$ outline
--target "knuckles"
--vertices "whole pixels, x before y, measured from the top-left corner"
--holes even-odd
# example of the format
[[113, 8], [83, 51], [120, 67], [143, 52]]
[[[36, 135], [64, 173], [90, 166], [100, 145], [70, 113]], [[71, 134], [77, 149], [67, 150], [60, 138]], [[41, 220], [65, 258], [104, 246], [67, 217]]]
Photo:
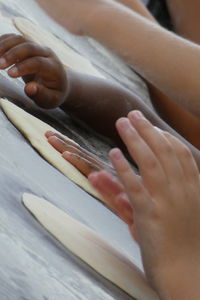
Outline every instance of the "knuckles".
[[45, 52], [47, 56], [55, 56], [54, 52], [53, 51], [50, 47], [43, 47], [44, 51]]
[[166, 140], [163, 140], [159, 141], [159, 148], [161, 155], [164, 154], [168, 156], [171, 156], [173, 153], [173, 149], [169, 142], [165, 141]]
[[9, 60], [16, 60], [25, 57], [33, 56], [37, 56], [40, 53], [44, 55], [44, 56], [48, 56], [49, 52], [45, 51], [45, 49], [40, 47], [39, 45], [35, 43], [30, 41], [26, 41], [21, 44], [14, 47], [6, 53], [4, 55], [5, 58]]
[[0, 51], [5, 54], [3, 54], [4, 58], [9, 62], [13, 63], [17, 63], [24, 59], [25, 58], [30, 56], [34, 57], [34, 63], [36, 63], [38, 67], [42, 63], [43, 63], [45, 58], [52, 58], [52, 60], [58, 64], [60, 62], [57, 58], [52, 49], [48, 47], [44, 47], [28, 39], [21, 35], [11, 34], [8, 34], [0, 36]]
[[22, 43], [28, 40], [23, 36], [21, 35], [11, 34], [9, 35], [1, 36], [1, 39], [0, 44], [10, 43], [14, 43], [14, 42], [18, 43]]
[[158, 164], [156, 159], [152, 158], [148, 157], [150, 158], [147, 157], [147, 158], [143, 160], [143, 163], [145, 167], [147, 170], [152, 170], [150, 171], [154, 170], [157, 170], [158, 168]]
[[40, 57], [34, 57], [33, 59], [32, 57], [32, 62], [34, 62], [35, 66], [36, 66], [38, 71], [42, 68], [43, 63], [44, 65], [44, 59], [46, 58]]
[[15, 40], [22, 43], [23, 42], [27, 41], [27, 40], [24, 36], [20, 35], [16, 35], [12, 37], [14, 38], [12, 39], [16, 39]]
[[28, 53], [36, 53], [38, 49], [38, 44], [35, 43], [28, 40], [23, 44], [23, 48], [25, 52], [26, 51]]
[[184, 144], [181, 148], [181, 149], [178, 150], [179, 156], [183, 158], [183, 159], [187, 161], [188, 160], [192, 158], [192, 154], [190, 150], [189, 151], [189, 147], [188, 149]]
[[44, 63], [45, 58], [43, 57], [37, 56], [33, 58], [34, 63], [37, 67], [38, 73], [40, 71]]

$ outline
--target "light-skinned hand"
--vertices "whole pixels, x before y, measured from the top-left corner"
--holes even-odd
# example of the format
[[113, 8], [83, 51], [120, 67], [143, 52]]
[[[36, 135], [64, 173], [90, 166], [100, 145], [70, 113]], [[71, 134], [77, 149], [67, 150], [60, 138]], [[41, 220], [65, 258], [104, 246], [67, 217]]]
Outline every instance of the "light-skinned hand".
[[[130, 112], [127, 118], [122, 118], [117, 121], [117, 129], [131, 156], [138, 165], [141, 177], [135, 174], [132, 168], [119, 149], [113, 149], [110, 153], [110, 157], [119, 179], [118, 183], [111, 175], [104, 172], [90, 174], [89, 179], [93, 185], [106, 199], [111, 206], [118, 201], [118, 214], [127, 215], [126, 222], [136, 234], [140, 247], [144, 266], [148, 280], [161, 296], [166, 295], [167, 290], [172, 299], [185, 295], [182, 299], [189, 299], [185, 297], [194, 293], [194, 300], [198, 290], [198, 284], [200, 276], [200, 208], [200, 182], [198, 169], [190, 151], [179, 140], [167, 133], [159, 130], [150, 124], [139, 111]], [[177, 290], [177, 284], [184, 285]]]

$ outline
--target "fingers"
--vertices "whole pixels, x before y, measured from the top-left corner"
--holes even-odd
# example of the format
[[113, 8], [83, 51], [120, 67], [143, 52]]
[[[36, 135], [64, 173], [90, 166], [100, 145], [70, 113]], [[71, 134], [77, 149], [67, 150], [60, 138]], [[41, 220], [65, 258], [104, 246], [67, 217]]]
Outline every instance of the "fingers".
[[133, 210], [128, 198], [124, 191], [124, 189], [118, 180], [112, 176], [112, 175], [105, 171], [99, 171], [101, 172], [96, 172], [91, 174], [88, 179], [91, 183], [95, 189], [97, 189], [99, 193], [103, 196], [105, 200], [107, 205], [116, 213], [117, 213], [122, 220], [129, 226], [133, 225]]
[[142, 182], [141, 183], [140, 177], [136, 175], [130, 165], [125, 158], [122, 153], [119, 149], [113, 149], [110, 153], [110, 157], [111, 161], [124, 188], [128, 196], [131, 203], [132, 203], [133, 207], [138, 213], [148, 209], [152, 202], [150, 197]]
[[11, 36], [16, 36], [16, 34], [10, 33], [9, 34], [5, 34], [0, 36], [0, 43], [3, 39], [4, 40]]
[[50, 89], [36, 82], [29, 82], [25, 87], [25, 92], [29, 98], [30, 98], [39, 106], [46, 109], [52, 109], [58, 106], [58, 102], [59, 104], [61, 101], [62, 96], [60, 91]]
[[100, 160], [89, 152], [84, 149], [74, 142], [72, 141], [67, 141], [62, 137], [58, 134], [52, 133], [53, 132], [48, 132], [45, 134], [48, 139], [48, 141], [56, 150], [62, 154], [63, 158], [64, 158], [73, 165], [83, 174], [87, 177], [91, 172], [96, 171], [103, 169], [109, 169], [109, 166], [101, 160]]
[[49, 132], [45, 134], [48, 138], [48, 142], [58, 151], [62, 154], [63, 158], [67, 160], [69, 162], [80, 171], [83, 175], [88, 176], [91, 172], [96, 171], [101, 169], [103, 167], [98, 164], [97, 165], [96, 161], [90, 160], [90, 157], [86, 156], [84, 152], [82, 152], [80, 146], [77, 144], [69, 141], [69, 143], [65, 141], [62, 140], [59, 135], [56, 136], [55, 133], [53, 136], [51, 132]]
[[[49, 51], [45, 48], [40, 46], [35, 43], [31, 42], [27, 42], [18, 45], [10, 49], [2, 56], [1, 57], [1, 62], [0, 67], [3, 69], [7, 68], [12, 65], [20, 62], [28, 58], [33, 57], [49, 57], [50, 55], [50, 51]], [[3, 60], [5, 60], [4, 64], [3, 61]]]
[[25, 92], [27, 96], [34, 100], [36, 104], [43, 108], [50, 109], [54, 108], [62, 104], [65, 99], [62, 88], [62, 86], [60, 86], [61, 82], [59, 82], [55, 72], [54, 67], [50, 59], [42, 57], [35, 57], [23, 61], [23, 62], [18, 63], [8, 71], [9, 75], [14, 78], [26, 76], [30, 74], [37, 74], [37, 76], [41, 76], [43, 82], [41, 84], [37, 82], [29, 82], [25, 87]]
[[[157, 192], [157, 186], [164, 189], [166, 182], [166, 176], [163, 170], [159, 161], [149, 146], [145, 141], [139, 134], [136, 129], [135, 129], [127, 118], [122, 118], [117, 121], [116, 125], [119, 133], [127, 148], [130, 154], [134, 161], [136, 161], [145, 184], [147, 187], [149, 192], [153, 195]], [[122, 162], [122, 173], [124, 168], [127, 173], [131, 175], [130, 169], [123, 159], [120, 159], [119, 162], [123, 161]], [[135, 179], [134, 175], [133, 176]]]
[[189, 182], [190, 183], [199, 182], [199, 173], [197, 165], [190, 150], [180, 141], [176, 138], [170, 134], [166, 132], [163, 132], [163, 135], [166, 137], [173, 147], [174, 150], [183, 170], [184, 175], [188, 183]]
[[19, 35], [9, 34], [11, 35], [5, 35], [0, 37], [0, 69], [4, 69], [11, 67], [8, 71], [8, 75], [13, 78], [22, 77], [27, 84], [25, 87], [25, 93], [39, 106], [43, 108], [50, 109], [60, 106], [65, 101], [67, 90], [67, 80], [66, 73], [61, 63], [54, 53], [48, 48], [43, 47], [35, 43], [30, 41], [24, 37]]
[[87, 162], [94, 167], [92, 168], [98, 170], [103, 169], [108, 169], [113, 173], [114, 173], [113, 169], [107, 164], [96, 156], [90, 152], [86, 150], [76, 143], [72, 141], [65, 140], [61, 135], [54, 133], [50, 132], [46, 132], [46, 136], [48, 139], [48, 141], [55, 149], [61, 153], [64, 153], [65, 151], [76, 154], [77, 155], [81, 158], [82, 158]]
[[100, 191], [103, 195], [111, 198], [117, 196], [122, 193], [124, 193], [124, 189], [122, 185], [119, 181], [106, 171], [104, 170], [103, 170], [99, 172], [92, 173], [88, 178], [94, 187]]
[[161, 131], [155, 129], [155, 127], [146, 119], [143, 116], [140, 112], [134, 111], [136, 112], [130, 112], [128, 116], [130, 122], [134, 127], [137, 131], [140, 136], [146, 143], [150, 148], [155, 155], [159, 162], [168, 179], [172, 178], [172, 180], [176, 179], [176, 181], [182, 182], [184, 175], [179, 161], [173, 147], [166, 137], [162, 133]]
[[47, 57], [53, 54], [50, 49], [41, 46], [35, 43], [28, 40], [24, 37], [19, 35], [9, 34], [11, 35], [7, 35], [1, 36], [0, 41], [0, 68], [3, 69], [7, 68], [12, 65], [16, 63], [24, 60], [30, 57], [38, 56]]
[[46, 135], [47, 139], [48, 137], [48, 142], [58, 151], [61, 153], [63, 153], [66, 151], [68, 151], [76, 154], [82, 157], [91, 161], [92, 162], [96, 163], [96, 161], [91, 153], [87, 151], [78, 144], [73, 141], [70, 141], [65, 139], [60, 135], [56, 133], [51, 132], [47, 132]]
[[[121, 181], [122, 182], [129, 197], [135, 207], [137, 207], [137, 189], [146, 199], [150, 194], [152, 199], [170, 199], [171, 193], [179, 192], [183, 190], [188, 181], [191, 183], [191, 187], [199, 183], [199, 178], [198, 169], [190, 151], [182, 143], [172, 136], [168, 134], [158, 130], [153, 126], [141, 115], [136, 111], [129, 114], [129, 119], [123, 118], [117, 122], [117, 126], [119, 133], [127, 147], [130, 154], [137, 164], [141, 173], [143, 182], [141, 183], [137, 182], [135, 175], [127, 162], [119, 150], [113, 150], [110, 155], [113, 164]], [[148, 191], [145, 197], [145, 190]]]
[[69, 143], [71, 142], [67, 143], [63, 141], [63, 140], [59, 138], [54, 134], [55, 135], [52, 135], [48, 136], [48, 141], [56, 150], [62, 154], [63, 153], [66, 151], [69, 151], [70, 146], [71, 147], [71, 151], [74, 153], [76, 153], [75, 149], [76, 148]]
[[99, 171], [100, 169], [98, 167], [87, 160], [74, 153], [68, 152], [67, 151], [62, 154], [63, 158], [73, 165], [76, 168], [84, 175], [87, 177], [93, 172], [95, 171]]
[[115, 203], [116, 207], [116, 212], [121, 219], [130, 227], [134, 227], [134, 220], [133, 209], [128, 198], [127, 194], [123, 193], [116, 197]]
[[52, 63], [48, 58], [44, 57], [33, 57], [28, 59], [27, 59], [22, 62], [18, 63], [16, 63], [14, 67], [11, 68], [8, 72], [9, 75], [14, 78], [21, 77], [32, 74], [36, 74], [36, 72], [38, 76], [42, 76], [44, 79], [48, 80], [49, 78], [49, 74], [51, 74], [50, 80], [51, 78], [52, 82], [54, 85], [50, 86], [49, 84], [49, 87], [53, 88], [55, 87], [55, 84], [53, 80], [52, 79], [52, 74], [56, 73], [55, 72], [54, 70], [54, 66]]
[[19, 44], [24, 43], [26, 40], [23, 36], [19, 35], [11, 34], [7, 34], [9, 35], [4, 35], [0, 37], [0, 56], [2, 56], [9, 50], [13, 47], [14, 47]]
[[[61, 140], [65, 143], [67, 143], [67, 144], [72, 146], [75, 147], [79, 148], [80, 147], [79, 144], [78, 145], [75, 141], [71, 140], [69, 140], [63, 139], [65, 138], [61, 135], [51, 131], [47, 131], [45, 134], [45, 135], [48, 140], [49, 138], [54, 136]], [[66, 150], [67, 152], [67, 149]]]
[[64, 76], [63, 70], [59, 61], [53, 52], [48, 48], [43, 47], [35, 43], [28, 40], [22, 36], [18, 35], [9, 35], [1, 36], [0, 41], [0, 69], [5, 69], [11, 66], [14, 66], [8, 71], [8, 75], [14, 78], [21, 77], [27, 77], [31, 75], [37, 74], [37, 77], [41, 76], [42, 80], [44, 81], [44, 85], [51, 89], [55, 89], [63, 91], [66, 83], [66, 76]]

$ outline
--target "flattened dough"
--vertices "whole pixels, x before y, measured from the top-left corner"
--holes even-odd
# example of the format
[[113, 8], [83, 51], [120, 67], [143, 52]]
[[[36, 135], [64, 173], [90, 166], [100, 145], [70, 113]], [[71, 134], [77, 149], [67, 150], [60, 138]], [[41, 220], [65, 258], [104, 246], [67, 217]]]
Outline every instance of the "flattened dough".
[[40, 44], [48, 47], [52, 49], [61, 61], [65, 67], [70, 68], [76, 71], [90, 75], [97, 76], [95, 77], [106, 78], [102, 74], [97, 71], [90, 62], [90, 61], [85, 58], [74, 51], [69, 47], [61, 40], [55, 37], [54, 35], [25, 18], [18, 17], [13, 19], [14, 24], [19, 31], [26, 37], [31, 40]]
[[55, 167], [67, 177], [89, 193], [99, 199], [102, 200], [98, 193], [93, 189], [89, 182], [87, 178], [80, 173], [76, 168], [65, 160], [48, 142], [44, 134], [47, 131], [51, 131], [56, 132], [62, 135], [65, 139], [70, 141], [70, 139], [60, 133], [52, 127], [40, 120], [21, 109], [7, 100], [1, 98], [0, 103], [3, 110], [9, 119], [29, 141], [36, 150], [51, 164]]
[[25, 193], [23, 196], [23, 202], [25, 206], [46, 229], [61, 243], [68, 249], [104, 277], [138, 300], [158, 300], [158, 298], [154, 291], [149, 287], [143, 275], [140, 271], [127, 257], [123, 255], [100, 237], [97, 233], [87, 227], [74, 219], [47, 201], [30, 194]]

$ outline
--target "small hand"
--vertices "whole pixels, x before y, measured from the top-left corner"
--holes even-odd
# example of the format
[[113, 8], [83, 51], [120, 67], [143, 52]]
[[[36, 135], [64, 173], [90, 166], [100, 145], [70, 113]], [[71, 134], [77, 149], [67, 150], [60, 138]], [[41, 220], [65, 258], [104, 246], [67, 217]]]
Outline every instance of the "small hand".
[[53, 52], [48, 48], [43, 47], [35, 43], [28, 40], [22, 36], [11, 34], [0, 36], [0, 69], [6, 69], [11, 67], [8, 71], [8, 75], [13, 78], [22, 77], [25, 83], [25, 92], [29, 98], [30, 98], [40, 107], [48, 109], [54, 108], [59, 106], [66, 100], [68, 88], [67, 81], [67, 76], [64, 68], [59, 60]]
[[137, 234], [134, 222], [133, 211], [133, 209], [125, 190], [123, 186], [117, 178], [106, 171], [104, 169], [103, 171], [95, 172], [91, 173], [88, 178], [90, 182], [93, 186], [103, 197], [107, 206], [111, 209], [127, 224], [132, 235], [135, 240], [137, 240]]
[[95, 155], [90, 152], [86, 150], [76, 143], [72, 141], [67, 141], [61, 136], [53, 132], [50, 131], [45, 134], [47, 138], [49, 143], [59, 152], [61, 153], [64, 159], [65, 159], [77, 168], [80, 172], [86, 176], [88, 176], [91, 172], [100, 170], [105, 169], [109, 170], [111, 173], [115, 173], [114, 172], [113, 168], [104, 162]]
[[[178, 290], [174, 282], [177, 281], [184, 282], [184, 289], [192, 294], [193, 291], [192, 284], [198, 292], [199, 279], [200, 275], [197, 266], [199, 264], [200, 242], [199, 236], [200, 226], [200, 182], [198, 169], [190, 151], [179, 141], [168, 133], [162, 132], [153, 127], [138, 111], [129, 113], [128, 118], [119, 119], [117, 123], [117, 129], [131, 156], [136, 162], [140, 171], [141, 177], [137, 176], [119, 149], [111, 150], [110, 157], [113, 165], [117, 173], [120, 182], [118, 186], [118, 195], [123, 194], [127, 195], [128, 199], [126, 202], [131, 204], [132, 208], [127, 208], [133, 215], [135, 229], [141, 250], [145, 270], [150, 283], [163, 295], [167, 292], [173, 295], [181, 295], [181, 289]], [[101, 173], [95, 173], [95, 179], [89, 176], [91, 183], [105, 196], [107, 193], [107, 199], [111, 204], [116, 201], [114, 190], [109, 178], [106, 188]], [[190, 281], [190, 277], [197, 280]], [[172, 299], [179, 299], [178, 296]]]

